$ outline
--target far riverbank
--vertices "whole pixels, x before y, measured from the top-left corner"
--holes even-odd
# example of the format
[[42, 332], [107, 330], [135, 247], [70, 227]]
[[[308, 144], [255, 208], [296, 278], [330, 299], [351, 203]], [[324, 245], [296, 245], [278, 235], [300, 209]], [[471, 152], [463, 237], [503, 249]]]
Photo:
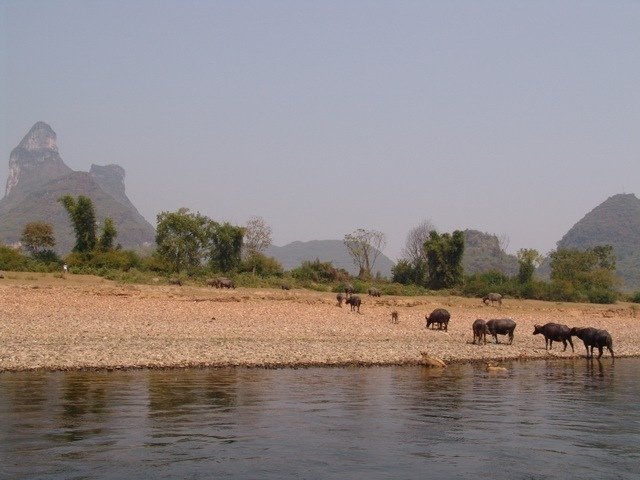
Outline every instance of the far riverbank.
[[[545, 351], [544, 337], [532, 335], [534, 325], [555, 322], [575, 326], [592, 326], [606, 329], [612, 334], [616, 356], [640, 356], [640, 308], [633, 304], [596, 305], [505, 299], [502, 307], [484, 306], [480, 299], [429, 296], [372, 298], [364, 295], [360, 314], [337, 307], [334, 294], [300, 290], [244, 289], [228, 290], [183, 286], [119, 285], [98, 277], [68, 275], [65, 279], [43, 274], [11, 273], [0, 281], [0, 371], [148, 368], [220, 367], [234, 366], [267, 367], [341, 366], [348, 365], [415, 365], [423, 362], [421, 352], [448, 362], [465, 362], [585, 357], [583, 342], [574, 337], [575, 352], [562, 352], [562, 345], [555, 343], [552, 351]], [[489, 343], [480, 346], [472, 344], [471, 324], [477, 318], [489, 319], [511, 317], [517, 322], [514, 345]], [[440, 306], [452, 312], [448, 332], [425, 329], [425, 314]], [[395, 308], [400, 314], [399, 324], [391, 324], [390, 314]], [[602, 359], [611, 359], [606, 349]]]

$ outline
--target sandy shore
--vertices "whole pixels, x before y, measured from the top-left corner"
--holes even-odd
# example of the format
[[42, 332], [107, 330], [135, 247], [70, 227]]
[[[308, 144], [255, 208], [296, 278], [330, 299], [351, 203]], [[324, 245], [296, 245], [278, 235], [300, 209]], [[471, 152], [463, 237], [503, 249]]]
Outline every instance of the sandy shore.
[[[364, 295], [360, 314], [336, 306], [335, 295], [301, 290], [239, 289], [228, 291], [188, 286], [119, 285], [100, 278], [70, 275], [64, 279], [42, 274], [8, 273], [0, 282], [0, 371], [182, 367], [195, 366], [285, 366], [417, 364], [422, 362], [421, 352], [452, 362], [585, 356], [583, 342], [574, 337], [575, 352], [562, 352], [562, 344], [554, 344], [553, 350], [545, 352], [544, 337], [532, 335], [534, 325], [552, 321], [574, 326], [592, 326], [606, 329], [612, 334], [616, 356], [640, 356], [640, 309], [631, 304], [602, 305], [555, 303], [506, 299], [502, 307], [484, 306], [480, 300], [455, 297], [384, 297], [375, 299]], [[488, 343], [481, 346], [471, 344], [471, 324], [477, 318], [486, 319], [512, 317], [517, 323], [514, 345]], [[452, 312], [448, 332], [425, 329], [425, 314], [440, 306]], [[390, 313], [395, 308], [400, 314], [399, 324], [391, 324]]]

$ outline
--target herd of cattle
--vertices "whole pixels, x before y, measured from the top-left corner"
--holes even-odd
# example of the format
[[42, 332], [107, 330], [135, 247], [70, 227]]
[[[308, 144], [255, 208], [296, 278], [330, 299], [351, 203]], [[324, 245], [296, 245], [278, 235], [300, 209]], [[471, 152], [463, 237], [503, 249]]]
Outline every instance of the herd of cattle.
[[[554, 341], [563, 343], [565, 352], [568, 343], [574, 352], [572, 337], [576, 336], [583, 341], [587, 352], [587, 358], [592, 358], [594, 346], [599, 351], [598, 360], [602, 356], [604, 346], [608, 349], [612, 357], [614, 357], [612, 338], [608, 331], [589, 327], [580, 328], [576, 327], [571, 328], [566, 325], [554, 323], [548, 323], [544, 325], [535, 325], [533, 335], [543, 334], [545, 341], [545, 349], [551, 349]], [[506, 318], [486, 320], [476, 319], [472, 324], [473, 344], [486, 343], [487, 334], [491, 335], [496, 343], [500, 343], [497, 335], [508, 336], [509, 345], [513, 344], [516, 322], [512, 319]], [[446, 309], [438, 308], [425, 316], [427, 328], [447, 331], [450, 318], [450, 314]], [[350, 306], [351, 310], [360, 313], [360, 307], [362, 303], [360, 296], [354, 294], [355, 290], [352, 284], [347, 284], [344, 289], [344, 293], [337, 293], [336, 300], [341, 308], [343, 303]], [[207, 280], [207, 285], [219, 288], [235, 288], [234, 282], [226, 277], [220, 277]], [[490, 293], [482, 298], [483, 303], [502, 306], [502, 295], [495, 293]], [[381, 291], [375, 288], [369, 288], [367, 294], [373, 297], [381, 297]], [[399, 313], [395, 310], [391, 312], [391, 323], [398, 323]], [[282, 285], [282, 290], [290, 290], [289, 285]], [[174, 284], [180, 284], [178, 279]]]
[[[584, 342], [588, 358], [593, 358], [593, 348], [598, 348], [599, 354], [597, 358], [601, 358], [605, 346], [614, 358], [613, 344], [611, 335], [605, 330], [588, 327], [575, 327], [571, 328], [566, 325], [551, 322], [544, 325], [534, 325], [533, 335], [543, 334], [545, 341], [545, 350], [551, 350], [554, 341], [563, 343], [565, 352], [568, 343], [575, 352], [572, 337], [576, 336]], [[477, 319], [472, 323], [473, 344], [486, 343], [487, 334], [491, 335], [496, 343], [500, 343], [498, 339], [498, 335], [508, 336], [509, 345], [513, 344], [516, 323], [513, 319], [506, 318], [486, 320]], [[450, 318], [450, 314], [446, 309], [438, 308], [425, 316], [427, 328], [447, 331]], [[338, 293], [336, 297], [339, 306], [341, 307], [343, 302], [351, 306], [351, 311], [359, 312], [362, 301], [360, 297], [354, 294], [354, 286], [346, 285], [344, 293]], [[495, 303], [502, 304], [502, 295], [495, 293], [491, 293], [482, 298], [484, 304]], [[399, 315], [396, 309], [391, 312], [391, 323], [398, 323]], [[372, 287], [367, 293], [371, 296], [380, 296], [380, 291]]]

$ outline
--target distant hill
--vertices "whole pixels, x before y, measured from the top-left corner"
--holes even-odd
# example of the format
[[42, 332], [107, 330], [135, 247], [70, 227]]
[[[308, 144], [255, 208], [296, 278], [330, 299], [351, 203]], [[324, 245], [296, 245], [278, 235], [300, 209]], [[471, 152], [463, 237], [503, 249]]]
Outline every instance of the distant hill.
[[617, 274], [624, 282], [623, 288], [628, 290], [640, 288], [640, 200], [633, 194], [618, 194], [612, 196], [589, 212], [568, 231], [557, 244], [557, 248], [567, 248], [584, 249], [600, 245], [612, 245], [617, 258]]
[[0, 201], [0, 242], [7, 244], [17, 244], [26, 223], [34, 221], [43, 221], [53, 225], [57, 252], [63, 254], [71, 250], [76, 240], [67, 213], [57, 199], [66, 194], [76, 196], [82, 194], [92, 199], [96, 210], [97, 219], [100, 225], [106, 216], [112, 218], [118, 231], [116, 242], [127, 248], [138, 247], [155, 241], [154, 228], [145, 220], [126, 196], [124, 182], [125, 170], [118, 165], [92, 166], [89, 172], [74, 171], [64, 163], [58, 151], [56, 134], [47, 123], [37, 122], [11, 153], [9, 163], [9, 173], [4, 197]]
[[[359, 273], [342, 240], [315, 240], [306, 242], [296, 241], [281, 247], [275, 246], [271, 246], [265, 253], [269, 256], [276, 258], [282, 265], [285, 270], [290, 270], [297, 267], [305, 260], [314, 261], [316, 258], [323, 262], [331, 262], [336, 268], [343, 268], [353, 275], [357, 275]], [[374, 276], [378, 271], [383, 277], [391, 278], [391, 269], [394, 265], [393, 261], [388, 258], [384, 254], [380, 254], [376, 261], [374, 268]]]
[[464, 230], [465, 249], [462, 262], [465, 274], [483, 273], [491, 270], [500, 272], [508, 276], [513, 276], [517, 274], [519, 266], [516, 256], [506, 253], [500, 246], [499, 240], [497, 236], [493, 234], [485, 233], [475, 230]]

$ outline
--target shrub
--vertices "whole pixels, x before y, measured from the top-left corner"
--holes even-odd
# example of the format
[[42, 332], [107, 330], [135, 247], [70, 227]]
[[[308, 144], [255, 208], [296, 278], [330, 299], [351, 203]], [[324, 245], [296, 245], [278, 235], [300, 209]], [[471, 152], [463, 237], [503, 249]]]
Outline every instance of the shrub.
[[630, 296], [629, 301], [635, 303], [640, 303], [640, 291], [637, 291]]
[[30, 262], [29, 258], [23, 255], [18, 251], [4, 245], [0, 245], [0, 270], [14, 271], [19, 270], [26, 270]]
[[335, 268], [331, 262], [321, 262], [318, 258], [314, 261], [305, 261], [298, 267], [291, 271], [291, 275], [295, 278], [301, 280], [309, 280], [315, 282], [336, 282], [345, 281], [349, 278], [349, 274], [343, 269]]
[[612, 304], [616, 302], [617, 298], [616, 292], [607, 289], [602, 288], [598, 289], [594, 289], [588, 293], [588, 298], [589, 302], [593, 303], [604, 304]]
[[250, 254], [248, 258], [241, 263], [240, 270], [242, 272], [250, 272], [263, 277], [275, 276], [280, 277], [283, 275], [283, 270], [281, 264], [276, 259], [257, 252]]

